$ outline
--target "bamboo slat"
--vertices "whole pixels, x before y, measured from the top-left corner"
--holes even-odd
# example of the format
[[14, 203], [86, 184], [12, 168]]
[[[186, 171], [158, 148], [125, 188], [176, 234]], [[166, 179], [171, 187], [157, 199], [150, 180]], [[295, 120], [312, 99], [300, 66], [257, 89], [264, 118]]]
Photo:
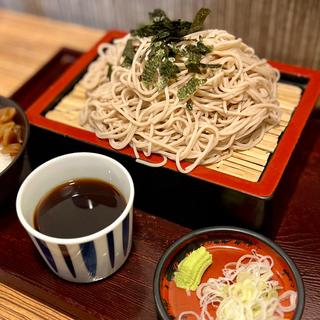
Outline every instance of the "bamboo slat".
[[[267, 165], [270, 155], [275, 151], [282, 133], [283, 133], [287, 126], [295, 109], [299, 102], [302, 91], [301, 87], [287, 84], [279, 83], [278, 88], [278, 93], [281, 110], [281, 119], [279, 124], [275, 127], [269, 130], [264, 136], [261, 142], [254, 147], [248, 150], [234, 152], [231, 157], [216, 164], [208, 166], [208, 168], [234, 176], [242, 178], [246, 180], [255, 182], [258, 181]], [[78, 83], [72, 91], [57, 104], [54, 109], [47, 113], [46, 117], [55, 121], [61, 122], [74, 127], [80, 127], [78, 122], [79, 114], [85, 103], [85, 89]]]
[[247, 162], [260, 165], [263, 166], [265, 166], [267, 162], [268, 158], [269, 157], [265, 157], [265, 159], [258, 157], [254, 155], [247, 155], [240, 152], [238, 152], [233, 154], [233, 158], [242, 159], [240, 160], [245, 160]]

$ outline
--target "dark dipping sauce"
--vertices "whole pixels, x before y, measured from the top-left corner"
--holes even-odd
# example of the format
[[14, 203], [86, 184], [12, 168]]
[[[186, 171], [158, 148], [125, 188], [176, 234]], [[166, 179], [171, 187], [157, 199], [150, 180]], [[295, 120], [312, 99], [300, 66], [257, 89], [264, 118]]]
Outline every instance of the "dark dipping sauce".
[[126, 202], [124, 198], [114, 186], [98, 179], [80, 179], [69, 181], [56, 187], [52, 190], [40, 201], [35, 210], [34, 219], [34, 225], [36, 230], [46, 235], [59, 238], [75, 238], [89, 235], [99, 231], [111, 224], [119, 217], [126, 207]]

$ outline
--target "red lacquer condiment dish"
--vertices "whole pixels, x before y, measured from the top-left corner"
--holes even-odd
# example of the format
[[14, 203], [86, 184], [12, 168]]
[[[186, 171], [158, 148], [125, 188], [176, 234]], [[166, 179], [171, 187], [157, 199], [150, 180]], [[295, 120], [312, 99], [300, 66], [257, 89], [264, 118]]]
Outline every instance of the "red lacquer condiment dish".
[[[211, 254], [213, 262], [205, 272], [202, 278], [201, 283], [207, 282], [209, 278], [216, 278], [223, 276], [222, 271], [223, 267], [228, 263], [237, 261], [240, 257], [246, 254], [251, 254], [253, 250], [264, 256], [270, 256], [274, 262], [272, 269], [273, 273], [273, 279], [278, 281], [280, 286], [279, 295], [288, 290], [292, 290], [297, 292], [297, 303], [294, 311], [285, 313], [285, 319], [296, 320], [301, 319], [304, 306], [304, 288], [302, 279], [297, 268], [294, 263], [284, 251], [271, 240], [255, 232], [245, 229], [233, 227], [209, 227], [190, 232], [178, 240], [169, 247], [160, 260], [157, 267], [154, 278], [154, 296], [159, 318], [164, 320], [177, 319], [182, 312], [187, 311], [193, 311], [198, 314], [200, 314], [199, 300], [194, 291], [187, 292], [183, 289], [177, 287], [174, 281], [174, 273], [180, 261], [188, 254], [203, 245]], [[215, 316], [215, 311], [212, 306], [207, 309]], [[195, 317], [187, 317], [188, 320], [195, 319]]]

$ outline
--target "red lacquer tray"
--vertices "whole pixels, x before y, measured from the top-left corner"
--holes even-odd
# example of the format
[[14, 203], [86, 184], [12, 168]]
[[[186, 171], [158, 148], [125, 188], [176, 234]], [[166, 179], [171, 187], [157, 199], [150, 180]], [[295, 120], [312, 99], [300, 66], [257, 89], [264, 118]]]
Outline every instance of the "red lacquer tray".
[[[266, 199], [271, 197], [276, 189], [298, 140], [320, 92], [320, 71], [313, 70], [285, 64], [276, 62], [269, 62], [275, 67], [279, 69], [281, 73], [290, 76], [301, 79], [306, 83], [302, 97], [285, 131], [282, 135], [275, 152], [272, 156], [267, 165], [262, 176], [258, 182], [252, 182], [226, 174], [215, 171], [202, 166], [198, 167], [188, 174], [193, 177], [247, 194]], [[33, 125], [52, 132], [114, 151], [106, 141], [97, 138], [94, 133], [90, 132], [53, 121], [44, 117], [44, 113], [60, 98], [78, 81], [80, 77], [85, 71], [89, 63], [93, 61], [97, 54], [97, 48], [100, 43], [113, 41], [111, 39], [122, 37], [126, 33], [119, 31], [110, 31], [88, 52], [86, 53], [73, 65], [28, 109], [27, 114], [32, 125]], [[134, 162], [134, 155], [132, 149], [128, 147], [118, 152], [122, 154], [132, 157]], [[168, 161], [165, 167], [172, 170], [177, 171], [174, 161]], [[158, 162], [160, 158], [154, 154], [149, 160]]]

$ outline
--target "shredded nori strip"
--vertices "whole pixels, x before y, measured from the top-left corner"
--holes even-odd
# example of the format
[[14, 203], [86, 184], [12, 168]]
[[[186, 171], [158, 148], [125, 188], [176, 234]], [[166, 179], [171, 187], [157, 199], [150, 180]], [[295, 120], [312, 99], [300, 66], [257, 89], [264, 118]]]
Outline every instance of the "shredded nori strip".
[[108, 68], [107, 77], [109, 81], [111, 79], [111, 75], [113, 70], [113, 66], [109, 63], [108, 64]]
[[203, 85], [206, 81], [205, 79], [191, 78], [184, 86], [178, 90], [178, 96], [179, 100], [184, 100], [191, 97], [197, 90], [199, 86]]
[[[208, 53], [212, 51], [212, 47], [204, 45], [201, 38], [196, 44], [187, 46], [184, 50], [180, 50], [176, 47], [176, 43], [182, 41], [183, 37], [193, 32], [201, 30], [204, 22], [211, 10], [202, 7], [196, 14], [193, 22], [185, 21], [180, 19], [176, 20], [170, 20], [162, 9], [157, 9], [149, 13], [150, 23], [142, 26], [140, 28], [131, 31], [132, 36], [145, 37], [152, 37], [150, 47], [141, 77], [141, 79], [147, 87], [157, 85], [160, 90], [166, 87], [171, 80], [175, 80], [179, 71], [179, 67], [174, 63], [176, 56], [182, 56], [187, 57], [185, 64], [189, 72], [194, 73], [201, 73], [201, 68], [205, 68], [207, 65], [200, 62], [203, 57]], [[194, 93], [198, 86], [202, 84], [204, 80], [193, 78], [184, 87], [179, 90], [178, 95], [180, 100], [185, 99]], [[121, 66], [130, 67], [135, 53], [132, 41], [129, 39], [123, 53], [124, 60]], [[213, 68], [213, 65], [207, 66]]]
[[201, 59], [208, 53], [212, 51], [213, 48], [211, 46], [207, 46], [203, 44], [202, 39], [200, 39], [197, 43], [196, 45], [190, 45], [186, 46], [184, 54], [188, 57], [187, 61], [185, 64], [189, 72], [195, 73], [199, 73], [201, 72], [200, 67], [202, 67], [205, 65], [200, 63]]
[[213, 47], [212, 46], [208, 46], [204, 45], [202, 39], [200, 39], [197, 43], [196, 47], [197, 51], [198, 52], [203, 55], [207, 55], [206, 54], [211, 52], [213, 49]]
[[191, 100], [189, 99], [186, 104], [186, 106], [187, 110], [192, 111], [193, 107], [193, 104]]
[[142, 77], [143, 82], [147, 85], [152, 84], [157, 80], [157, 73], [158, 69], [160, 66], [166, 54], [165, 50], [162, 48], [153, 47], [150, 52], [146, 63], [143, 70]]
[[175, 80], [177, 77], [178, 72], [179, 74], [179, 69], [177, 65], [176, 65], [171, 61], [168, 59], [164, 59], [166, 60], [162, 62], [159, 67], [159, 72], [162, 79], [161, 80], [161, 84], [160, 88], [162, 88], [166, 87], [170, 79], [171, 80]]
[[159, 9], [155, 9], [152, 13], [149, 13], [151, 23], [143, 26], [135, 30], [130, 31], [132, 35], [140, 37], [147, 37], [152, 36], [152, 42], [162, 40], [167, 43], [180, 41], [182, 37], [190, 33], [190, 29], [192, 24], [191, 22], [181, 20], [177, 20], [173, 21], [168, 18], [163, 10]]
[[205, 8], [201, 8], [197, 13], [190, 28], [189, 33], [197, 32], [198, 31], [202, 30], [203, 26], [203, 24], [205, 20], [210, 13], [210, 9]]
[[200, 67], [203, 68], [214, 68], [212, 69], [216, 68], [220, 68], [223, 66], [220, 64], [208, 64], [200, 63]]
[[127, 42], [123, 52], [122, 55], [124, 58], [123, 62], [122, 62], [121, 66], [126, 68], [130, 68], [132, 64], [134, 58], [135, 52], [133, 44], [133, 39], [129, 39]]

